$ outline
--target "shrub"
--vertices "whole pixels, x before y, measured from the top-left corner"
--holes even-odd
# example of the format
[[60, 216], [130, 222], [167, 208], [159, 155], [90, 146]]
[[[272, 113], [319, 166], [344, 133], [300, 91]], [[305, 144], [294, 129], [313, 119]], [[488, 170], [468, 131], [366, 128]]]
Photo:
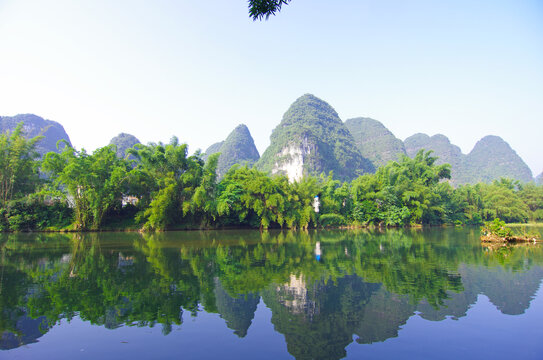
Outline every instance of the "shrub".
[[495, 235], [501, 237], [508, 237], [512, 236], [512, 230], [506, 226], [506, 223], [498, 218], [496, 218], [491, 222], [487, 222], [483, 228], [482, 229], [482, 233], [485, 235]]

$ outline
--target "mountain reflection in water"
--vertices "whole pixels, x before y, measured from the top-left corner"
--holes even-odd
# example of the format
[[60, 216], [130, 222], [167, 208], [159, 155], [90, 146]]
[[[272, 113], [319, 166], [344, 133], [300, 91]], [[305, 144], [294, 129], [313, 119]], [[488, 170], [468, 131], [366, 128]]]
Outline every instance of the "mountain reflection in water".
[[[283, 232], [229, 231], [215, 232], [179, 232], [152, 234], [125, 233], [85, 234], [17, 234], [1, 235], [0, 314], [0, 354], [7, 355], [23, 345], [32, 344], [28, 349], [38, 351], [47, 341], [45, 334], [76, 319], [114, 331], [127, 327], [148, 328], [159, 326], [165, 336], [189, 336], [183, 331], [172, 334], [173, 329], [184, 329], [183, 321], [207, 314], [218, 314], [227, 330], [241, 340], [247, 337], [261, 305], [269, 309], [275, 332], [283, 336], [288, 352], [297, 359], [338, 359], [348, 356], [348, 344], [373, 344], [401, 336], [400, 330], [415, 315], [430, 321], [465, 318], [482, 293], [504, 315], [524, 315], [536, 295], [543, 276], [543, 249], [539, 246], [493, 249], [482, 248], [478, 240], [478, 229], [451, 228], [422, 230]], [[195, 347], [209, 346], [202, 341], [193, 343]]]

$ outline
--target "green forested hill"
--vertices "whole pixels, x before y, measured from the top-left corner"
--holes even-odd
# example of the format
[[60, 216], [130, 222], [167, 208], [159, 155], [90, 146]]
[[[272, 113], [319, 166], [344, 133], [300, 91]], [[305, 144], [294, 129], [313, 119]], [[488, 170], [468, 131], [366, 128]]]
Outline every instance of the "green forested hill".
[[454, 168], [461, 164], [463, 155], [459, 147], [451, 143], [447, 137], [441, 134], [437, 134], [430, 137], [426, 134], [418, 133], [407, 138], [404, 143], [407, 156], [414, 157], [420, 149], [432, 150], [434, 151], [434, 155], [439, 157], [438, 164], [449, 163]]
[[141, 142], [134, 136], [130, 134], [124, 133], [120, 133], [120, 134], [111, 139], [109, 145], [114, 144], [117, 148], [117, 156], [123, 159], [126, 155], [126, 150]]
[[405, 148], [403, 142], [397, 138], [379, 121], [369, 118], [360, 117], [346, 120], [345, 124], [352, 135], [359, 150], [364, 157], [371, 161], [375, 168], [385, 165], [390, 161], [394, 161], [399, 160], [400, 154], [406, 154]]
[[14, 130], [18, 123], [23, 122], [23, 132], [26, 138], [31, 138], [41, 134], [45, 137], [37, 143], [36, 149], [41, 156], [48, 152], [53, 151], [58, 151], [56, 145], [59, 140], [64, 139], [70, 144], [70, 139], [62, 125], [54, 121], [44, 119], [34, 114], [20, 114], [11, 117], [7, 116], [0, 116], [0, 133]]
[[532, 174], [530, 169], [511, 147], [501, 137], [489, 135], [478, 141], [472, 151], [465, 157], [461, 172], [459, 179], [461, 183], [490, 182], [501, 177], [513, 178], [525, 182], [529, 182], [533, 179]]
[[324, 101], [310, 94], [306, 94], [296, 100], [285, 113], [281, 122], [273, 131], [270, 138], [271, 143], [256, 165], [258, 169], [272, 173], [279, 173], [286, 174], [292, 179], [299, 179], [305, 174], [318, 174], [333, 171], [335, 176], [340, 179], [354, 179], [357, 175], [367, 172], [373, 172], [375, 168], [368, 159], [364, 158], [360, 153], [351, 134], [334, 109]]
[[206, 157], [214, 153], [220, 152], [221, 154], [218, 161], [217, 170], [217, 174], [220, 178], [229, 170], [232, 165], [237, 164], [246, 164], [251, 167], [259, 158], [259, 154], [249, 130], [246, 125], [241, 124], [234, 129], [223, 142], [216, 143], [210, 146], [206, 151]]
[[520, 180], [524, 182], [532, 181], [532, 174], [530, 169], [509, 145], [508, 143], [498, 136], [487, 136], [479, 140], [471, 152], [467, 155], [463, 154], [458, 146], [451, 144], [448, 138], [440, 134], [429, 137], [428, 135], [419, 133], [407, 138], [404, 142], [408, 156], [413, 157], [419, 149], [433, 150], [435, 155], [439, 157], [438, 164], [447, 163], [451, 164], [451, 182], [456, 185], [481, 182], [488, 183], [500, 178], [505, 177]]

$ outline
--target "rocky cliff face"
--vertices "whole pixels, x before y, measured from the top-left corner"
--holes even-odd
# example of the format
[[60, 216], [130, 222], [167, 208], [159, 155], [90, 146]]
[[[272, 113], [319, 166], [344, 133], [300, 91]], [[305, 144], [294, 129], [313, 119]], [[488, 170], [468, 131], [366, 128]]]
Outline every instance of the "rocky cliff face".
[[241, 124], [234, 129], [224, 141], [211, 145], [205, 152], [205, 158], [214, 153], [220, 152], [221, 154], [218, 161], [217, 169], [217, 173], [220, 178], [235, 164], [238, 164], [252, 166], [260, 157], [249, 130], [246, 125]]
[[331, 106], [322, 100], [310, 94], [306, 94], [295, 101], [285, 113], [281, 122], [273, 131], [271, 137], [271, 143], [255, 166], [259, 169], [274, 174], [283, 174], [288, 176], [291, 181], [299, 180], [303, 175], [316, 175], [333, 171], [335, 177], [344, 180], [352, 179], [365, 172], [373, 172], [375, 168], [370, 161], [362, 156], [356, 146], [353, 137], [336, 112]]
[[[36, 149], [41, 156], [51, 151], [58, 152], [57, 143], [60, 140], [66, 140], [71, 147], [71, 143], [69, 137], [61, 124], [55, 121], [47, 120], [32, 114], [21, 114], [11, 117], [6, 116], [0, 117], [0, 132], [13, 131], [21, 121], [23, 124], [23, 133], [27, 138], [31, 138], [40, 135], [45, 137], [37, 143]], [[64, 147], [61, 144], [61, 149]]]
[[382, 123], [374, 119], [361, 117], [347, 120], [345, 124], [355, 140], [355, 143], [362, 156], [371, 161], [375, 168], [386, 165], [390, 161], [397, 161], [402, 154], [406, 155], [406, 151], [402, 141], [394, 136]]

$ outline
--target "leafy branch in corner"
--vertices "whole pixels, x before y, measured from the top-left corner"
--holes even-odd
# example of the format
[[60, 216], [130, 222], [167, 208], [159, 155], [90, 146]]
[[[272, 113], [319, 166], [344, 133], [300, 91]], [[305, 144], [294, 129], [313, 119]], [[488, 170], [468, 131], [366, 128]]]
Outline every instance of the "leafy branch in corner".
[[289, 4], [291, 0], [249, 0], [249, 14], [253, 21], [260, 20], [263, 18], [268, 19], [270, 15], [274, 15], [281, 10], [281, 6]]

